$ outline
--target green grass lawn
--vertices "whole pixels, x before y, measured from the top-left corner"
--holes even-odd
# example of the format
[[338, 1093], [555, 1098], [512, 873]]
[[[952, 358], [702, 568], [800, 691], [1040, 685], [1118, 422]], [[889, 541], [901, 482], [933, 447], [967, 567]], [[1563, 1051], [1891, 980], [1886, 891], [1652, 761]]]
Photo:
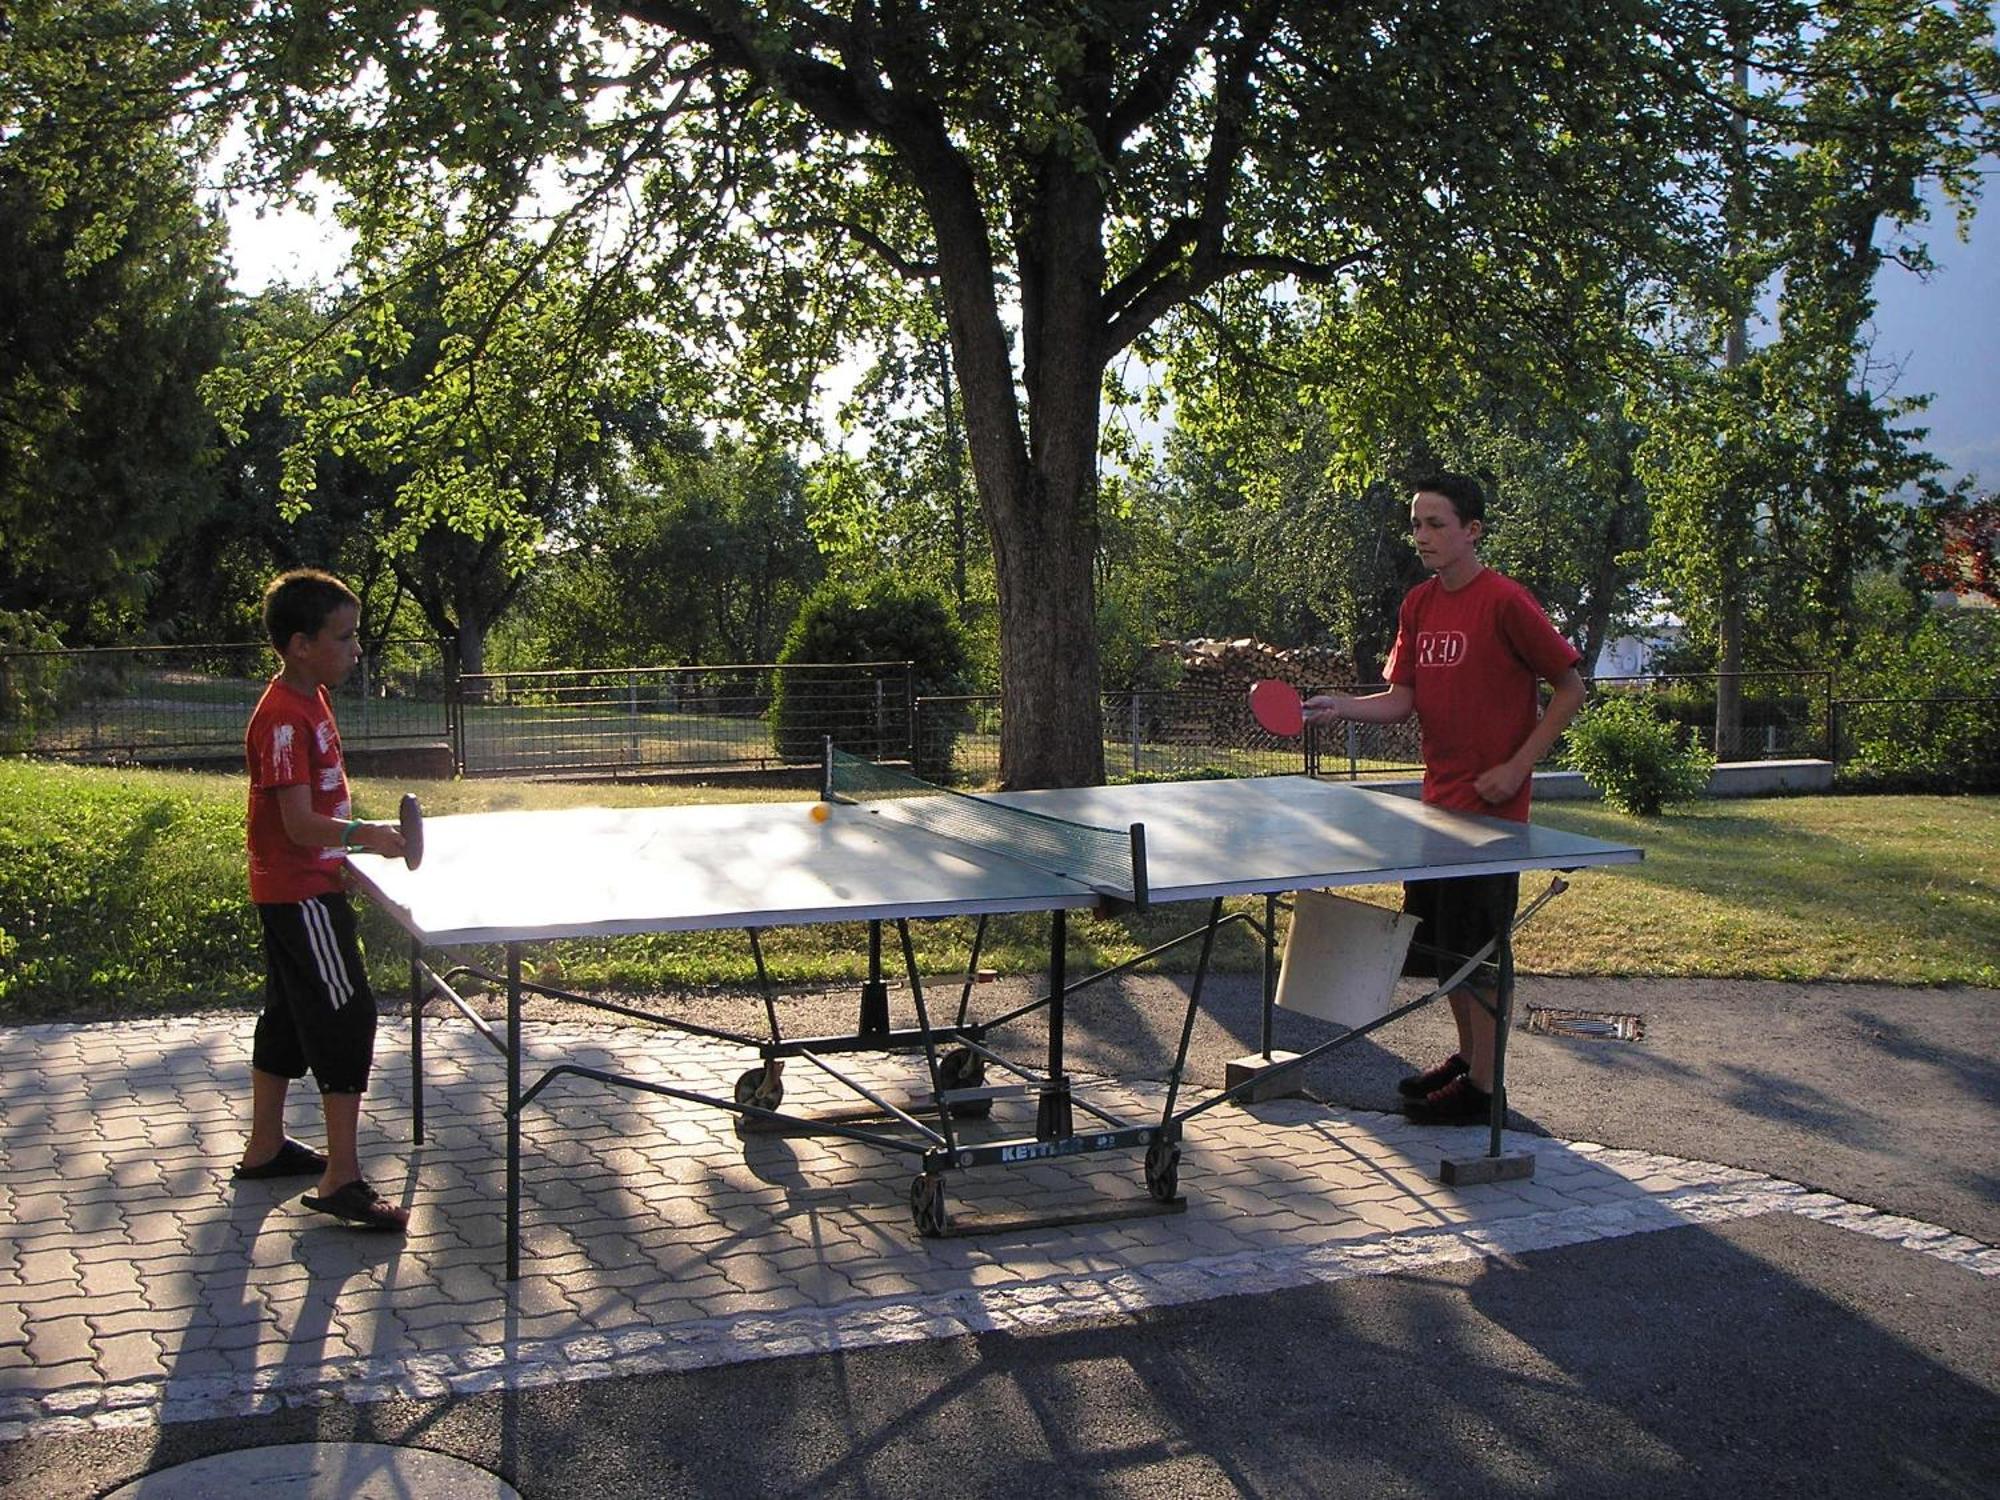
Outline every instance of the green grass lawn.
[[[1646, 848], [1644, 864], [1584, 872], [1519, 935], [1521, 966], [1541, 973], [1718, 976], [2000, 985], [2000, 797], [1805, 797], [1705, 803], [1666, 818], [1635, 819], [1592, 804], [1547, 804], [1537, 821]], [[107, 770], [0, 761], [0, 1020], [18, 1022], [106, 1016], [255, 1000], [260, 982], [257, 935], [242, 876], [243, 787], [238, 776]], [[753, 976], [747, 945], [736, 932], [549, 944], [532, 961], [560, 960], [569, 986], [630, 989], [741, 982]], [[474, 780], [415, 784], [431, 815], [516, 808], [798, 798], [798, 792], [623, 784], [566, 785]], [[780, 982], [821, 983], [860, 974], [863, 952], [859, 927], [774, 930], [765, 955]], [[1072, 973], [1124, 959], [1186, 928], [1201, 913], [1183, 909], [1072, 922]], [[1005, 972], [1037, 971], [1045, 962], [1039, 919], [995, 923], [982, 962]], [[364, 935], [383, 992], [401, 992], [404, 939], [382, 914], [364, 909]], [[918, 923], [919, 957], [931, 973], [962, 965], [969, 923]], [[404, 785], [360, 780], [354, 790], [362, 814], [389, 817]], [[1258, 954], [1240, 923], [1219, 948], [1219, 963], [1249, 968]], [[1393, 902], [1393, 889], [1352, 893]], [[1191, 967], [1191, 949], [1166, 966]], [[1524, 898], [1541, 887], [1526, 876]]]

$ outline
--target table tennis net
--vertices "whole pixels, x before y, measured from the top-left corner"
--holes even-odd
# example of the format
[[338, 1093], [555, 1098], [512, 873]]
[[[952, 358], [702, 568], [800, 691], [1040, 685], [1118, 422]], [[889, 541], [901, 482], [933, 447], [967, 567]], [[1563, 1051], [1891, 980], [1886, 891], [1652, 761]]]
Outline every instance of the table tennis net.
[[938, 786], [830, 746], [826, 772], [826, 795], [952, 841], [1012, 857], [1112, 897], [1144, 905], [1147, 899], [1143, 824], [1124, 829], [1098, 827], [1041, 814]]

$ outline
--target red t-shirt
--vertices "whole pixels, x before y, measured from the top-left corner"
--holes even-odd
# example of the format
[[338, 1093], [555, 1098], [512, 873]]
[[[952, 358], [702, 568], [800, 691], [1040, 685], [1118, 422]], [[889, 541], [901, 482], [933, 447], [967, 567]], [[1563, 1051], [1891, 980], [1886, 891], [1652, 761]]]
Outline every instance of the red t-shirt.
[[1384, 674], [1387, 681], [1413, 688], [1421, 732], [1424, 802], [1449, 809], [1527, 821], [1532, 777], [1504, 804], [1487, 803], [1475, 788], [1477, 776], [1510, 758], [1533, 732], [1540, 713], [1538, 681], [1553, 681], [1580, 661], [1580, 654], [1556, 631], [1533, 596], [1521, 585], [1485, 567], [1468, 584], [1453, 592], [1434, 576], [1410, 591], [1401, 605], [1397, 636]]
[[246, 728], [245, 751], [250, 783], [246, 837], [251, 898], [256, 903], [290, 903], [342, 890], [345, 853], [340, 847], [310, 848], [294, 843], [285, 830], [277, 796], [279, 789], [297, 785], [310, 786], [313, 811], [338, 819], [350, 818], [351, 802], [339, 737], [330, 703], [322, 686], [310, 698], [275, 677], [269, 682]]

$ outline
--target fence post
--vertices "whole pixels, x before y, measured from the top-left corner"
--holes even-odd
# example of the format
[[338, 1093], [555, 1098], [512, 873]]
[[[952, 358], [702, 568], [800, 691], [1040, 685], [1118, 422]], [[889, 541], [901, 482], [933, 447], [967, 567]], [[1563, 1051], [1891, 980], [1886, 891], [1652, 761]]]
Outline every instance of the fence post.
[[1129, 697], [1129, 729], [1131, 756], [1131, 775], [1136, 780], [1142, 771], [1141, 724], [1141, 693], [1134, 688]]
[[635, 671], [627, 670], [627, 720], [628, 758], [630, 763], [636, 766], [640, 763], [637, 676]]
[[468, 772], [469, 763], [462, 677], [458, 652], [450, 641], [441, 639], [439, 643], [445, 681], [448, 737], [451, 743], [456, 777], [463, 778]]

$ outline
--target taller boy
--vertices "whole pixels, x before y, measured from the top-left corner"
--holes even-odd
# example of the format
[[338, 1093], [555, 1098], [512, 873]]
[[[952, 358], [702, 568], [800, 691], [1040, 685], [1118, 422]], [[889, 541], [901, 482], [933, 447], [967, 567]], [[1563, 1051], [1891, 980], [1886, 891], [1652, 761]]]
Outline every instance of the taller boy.
[[[271, 679], [249, 722], [244, 743], [250, 782], [247, 835], [250, 894], [260, 916], [267, 969], [265, 1007], [256, 1025], [252, 1056], [252, 1127], [237, 1177], [319, 1174], [319, 1184], [304, 1205], [372, 1230], [401, 1231], [409, 1215], [381, 1198], [361, 1175], [357, 1143], [360, 1104], [372, 1064], [376, 1011], [344, 886], [345, 853], [359, 848], [392, 858], [403, 854], [403, 839], [395, 826], [356, 821], [328, 689], [344, 681], [358, 661], [359, 602], [345, 585], [325, 572], [303, 568], [277, 577], [264, 593], [264, 621], [283, 669]], [[320, 1089], [327, 1145], [324, 1158], [284, 1136], [283, 1117], [288, 1083], [311, 1069]]]
[[[1372, 695], [1317, 695], [1305, 704], [1310, 721], [1400, 722], [1414, 712], [1420, 720], [1424, 802], [1447, 809], [1527, 821], [1534, 766], [1551, 748], [1585, 700], [1577, 651], [1557, 633], [1529, 591], [1481, 564], [1476, 548], [1484, 529], [1485, 499], [1475, 479], [1444, 473], [1417, 486], [1410, 505], [1415, 550], [1433, 576], [1409, 592], [1401, 605], [1396, 639], [1385, 670], [1386, 691]], [[1441, 1063], [1398, 1083], [1411, 1117], [1434, 1123], [1471, 1123], [1487, 1120], [1491, 1105], [1498, 992], [1489, 967], [1450, 994], [1460, 1049]], [[1424, 920], [1418, 939], [1436, 952], [1439, 982], [1512, 922], [1518, 903], [1518, 874], [1406, 883], [1404, 908]], [[1539, 708], [1539, 681], [1554, 690], [1546, 711]]]

